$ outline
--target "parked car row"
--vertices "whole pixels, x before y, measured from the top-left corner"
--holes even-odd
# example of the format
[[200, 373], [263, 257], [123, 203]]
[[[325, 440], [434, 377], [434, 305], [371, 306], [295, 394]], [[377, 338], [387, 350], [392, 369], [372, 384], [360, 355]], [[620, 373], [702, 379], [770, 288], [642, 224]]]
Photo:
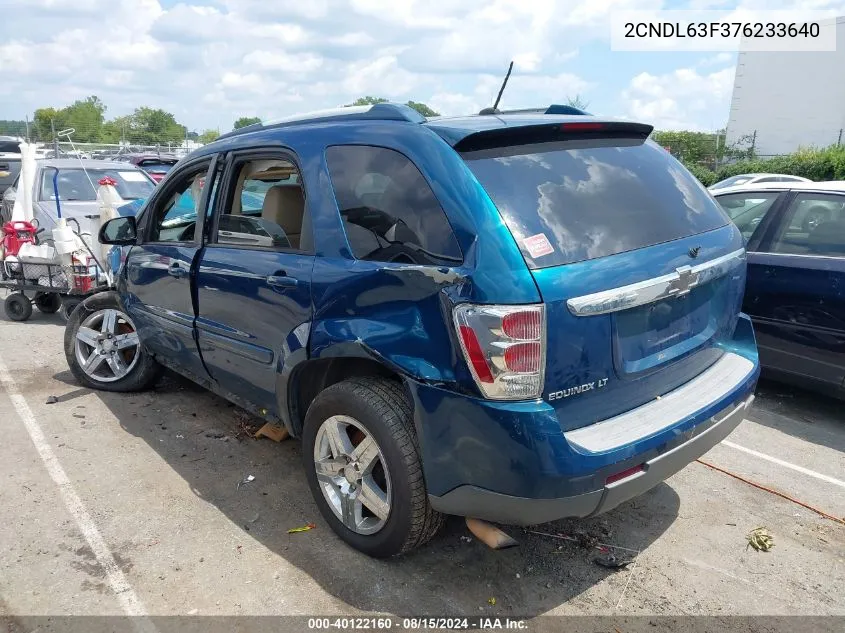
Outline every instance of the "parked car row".
[[[99, 205], [97, 201], [98, 181], [107, 176], [114, 180], [117, 193], [126, 201], [145, 199], [151, 194], [156, 184], [141, 168], [123, 162], [116, 162], [75, 159], [45, 159], [36, 161], [36, 171], [32, 195], [33, 207], [33, 217], [37, 220], [39, 227], [50, 231], [55, 227], [59, 210], [64, 218], [72, 218], [78, 222], [80, 233], [90, 235], [93, 229], [92, 219], [99, 219]], [[0, 226], [11, 219], [12, 212], [19, 183], [17, 179], [3, 194], [0, 200]]]

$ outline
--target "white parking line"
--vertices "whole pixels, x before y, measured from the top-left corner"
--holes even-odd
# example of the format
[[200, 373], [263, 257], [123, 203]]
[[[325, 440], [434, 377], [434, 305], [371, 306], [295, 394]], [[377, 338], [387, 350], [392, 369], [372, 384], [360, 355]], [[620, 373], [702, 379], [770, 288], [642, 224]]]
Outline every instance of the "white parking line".
[[17, 386], [1, 356], [0, 358], [0, 380], [26, 429], [50, 476], [56, 485], [65, 504], [99, 563], [105, 571], [108, 582], [125, 613], [130, 616], [143, 616], [131, 619], [138, 632], [152, 633], [158, 630], [146, 616], [146, 609], [121, 570], [55, 454], [47, 441], [41, 428], [32, 411]]
[[751, 449], [739, 445], [727, 440], [723, 440], [721, 444], [756, 457], [823, 481], [845, 488], [845, 481], [840, 480], [835, 478], [791, 463]]

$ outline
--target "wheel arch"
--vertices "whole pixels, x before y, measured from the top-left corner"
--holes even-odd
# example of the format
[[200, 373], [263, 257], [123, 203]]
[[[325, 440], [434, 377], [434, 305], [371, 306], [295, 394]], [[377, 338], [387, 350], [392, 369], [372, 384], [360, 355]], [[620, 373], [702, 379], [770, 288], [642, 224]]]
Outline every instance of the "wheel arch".
[[287, 411], [290, 424], [289, 430], [293, 436], [300, 436], [307, 411], [313, 401], [324, 389], [344, 380], [357, 377], [377, 377], [395, 381], [401, 384], [409, 402], [413, 407], [413, 401], [406, 387], [401, 373], [374, 355], [369, 355], [359, 348], [358, 353], [350, 354], [348, 348], [345, 353], [325, 354], [317, 358], [302, 361], [293, 368], [287, 381]]

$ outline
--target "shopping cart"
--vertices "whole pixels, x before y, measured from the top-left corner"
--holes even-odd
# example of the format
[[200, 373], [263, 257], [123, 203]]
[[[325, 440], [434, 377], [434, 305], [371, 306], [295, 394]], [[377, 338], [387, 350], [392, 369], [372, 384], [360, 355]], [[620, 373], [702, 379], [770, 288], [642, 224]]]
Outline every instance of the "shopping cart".
[[67, 319], [78, 304], [90, 295], [108, 288], [109, 280], [104, 268], [99, 262], [85, 241], [80, 239], [79, 242], [84, 245], [86, 253], [74, 255], [70, 264], [66, 264], [23, 262], [14, 257], [7, 257], [0, 266], [0, 287], [12, 291], [5, 299], [4, 306], [6, 315], [13, 321], [25, 321], [30, 318], [33, 312], [33, 304], [40, 312], [48, 314], [59, 312], [62, 317]]

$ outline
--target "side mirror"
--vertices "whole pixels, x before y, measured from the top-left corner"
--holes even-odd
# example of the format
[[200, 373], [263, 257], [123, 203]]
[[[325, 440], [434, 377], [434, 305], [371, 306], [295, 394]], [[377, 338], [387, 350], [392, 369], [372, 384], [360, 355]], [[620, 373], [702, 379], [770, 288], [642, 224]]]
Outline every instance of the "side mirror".
[[134, 216], [121, 217], [115, 218], [108, 221], [101, 227], [98, 235], [98, 239], [101, 244], [119, 245], [119, 246], [136, 244], [137, 238], [137, 233], [136, 220]]

